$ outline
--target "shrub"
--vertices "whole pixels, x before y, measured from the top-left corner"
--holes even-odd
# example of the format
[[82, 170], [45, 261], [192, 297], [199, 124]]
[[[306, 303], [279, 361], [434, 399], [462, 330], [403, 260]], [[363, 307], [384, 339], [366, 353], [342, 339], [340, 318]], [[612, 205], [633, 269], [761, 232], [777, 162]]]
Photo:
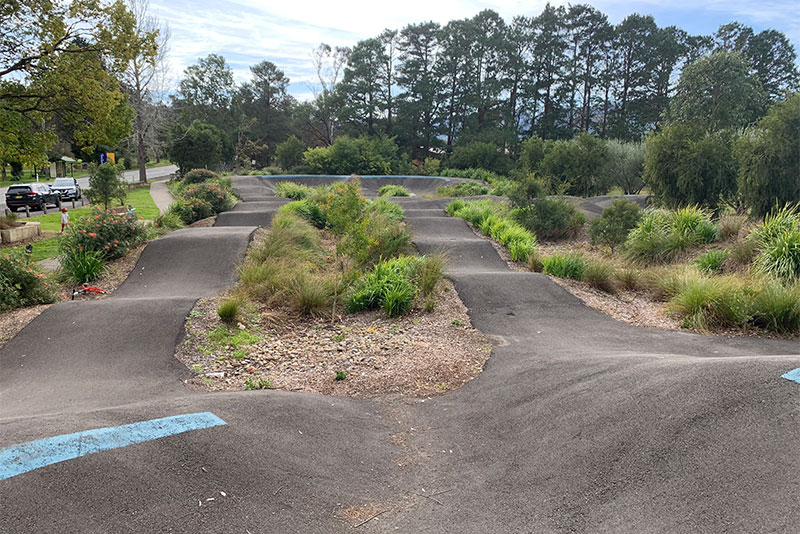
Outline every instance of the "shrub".
[[200, 199], [206, 201], [211, 207], [214, 213], [220, 213], [229, 209], [233, 206], [235, 202], [232, 196], [222, 184], [212, 181], [201, 183], [188, 186], [183, 192], [183, 198], [188, 199]]
[[0, 217], [0, 230], [6, 229], [10, 229], [16, 227], [18, 219], [18, 216], [14, 213], [10, 213]]
[[605, 181], [603, 172], [606, 159], [605, 141], [589, 133], [584, 133], [569, 140], [560, 140], [550, 145], [538, 165], [536, 171], [549, 179], [553, 190], [566, 192], [571, 195], [582, 196], [588, 196], [602, 194], [608, 191], [609, 185]]
[[65, 279], [80, 284], [87, 283], [100, 277], [105, 270], [105, 263], [103, 254], [97, 251], [77, 250], [74, 249], [64, 252], [60, 259], [61, 268]]
[[125, 255], [129, 248], [147, 239], [147, 231], [126, 215], [116, 214], [112, 212], [94, 209], [91, 214], [76, 221], [69, 225], [60, 239], [60, 248], [63, 253], [68, 254], [74, 251], [100, 252], [105, 259], [113, 259]]
[[444, 185], [437, 188], [436, 192], [436, 196], [441, 197], [454, 197], [475, 196], [484, 195], [489, 192], [489, 188], [481, 183], [473, 182], [459, 182], [459, 183]]
[[587, 259], [583, 275], [584, 281], [593, 287], [601, 291], [612, 293], [616, 293], [616, 275], [614, 265], [607, 261], [598, 259]]
[[22, 252], [12, 251], [0, 254], [0, 311], [7, 311], [18, 307], [51, 303], [56, 300], [56, 293], [55, 288], [50, 286], [37, 266], [28, 264]]
[[384, 198], [377, 198], [369, 202], [368, 202], [364, 210], [364, 215], [371, 217], [378, 215], [385, 215], [389, 220], [400, 221], [404, 219], [403, 210], [401, 206]]
[[235, 297], [230, 297], [221, 301], [217, 308], [218, 315], [223, 322], [231, 324], [235, 322], [240, 317], [240, 309], [242, 305], [242, 302], [241, 298]]
[[340, 135], [330, 147], [324, 147], [310, 148], [304, 152], [304, 162], [314, 174], [323, 174], [346, 175], [352, 174], [365, 175], [384, 175], [401, 174], [410, 171], [410, 165], [406, 155], [400, 152], [393, 138], [363, 136], [355, 138]]
[[638, 204], [621, 199], [617, 199], [607, 208], [603, 212], [600, 217], [593, 219], [590, 224], [589, 232], [592, 244], [600, 244], [610, 246], [613, 253], [615, 247], [625, 242], [629, 233], [638, 223], [641, 218], [641, 210]]
[[730, 252], [726, 249], [718, 250], [712, 249], [702, 254], [695, 258], [694, 263], [698, 268], [700, 270], [707, 273], [714, 273], [722, 270], [722, 268]]
[[561, 198], [539, 198], [525, 208], [517, 208], [514, 213], [515, 218], [526, 228], [542, 239], [560, 239], [572, 237], [579, 233], [585, 222], [585, 215], [577, 209], [575, 205]]
[[645, 155], [643, 143], [639, 142], [625, 142], [611, 139], [606, 142], [606, 158], [603, 168], [604, 179], [605, 183], [620, 187], [625, 194], [638, 194], [644, 186], [643, 177], [643, 168]]
[[574, 253], [567, 254], [557, 254], [547, 257], [542, 260], [543, 272], [561, 278], [571, 278], [576, 280], [583, 281], [587, 265], [586, 259]]
[[93, 203], [102, 204], [107, 210], [112, 199], [117, 199], [122, 203], [126, 196], [126, 191], [121, 180], [123, 173], [121, 167], [112, 163], [107, 163], [97, 166], [90, 167], [89, 188], [86, 193], [89, 198]]
[[275, 185], [275, 195], [281, 197], [297, 200], [301, 200], [307, 198], [312, 192], [312, 188], [308, 186], [291, 182], [280, 182]]
[[191, 170], [185, 174], [182, 178], [183, 182], [187, 184], [196, 184], [215, 179], [219, 177], [215, 172], [205, 169], [200, 168]]
[[410, 196], [410, 191], [406, 188], [402, 186], [396, 185], [384, 185], [379, 189], [378, 194], [381, 197], [406, 197]]
[[187, 199], [178, 199], [170, 205], [169, 211], [178, 216], [183, 223], [187, 225], [206, 218], [213, 216], [215, 212], [212, 205], [205, 200], [197, 198], [189, 198]]
[[510, 180], [501, 179], [496, 181], [492, 184], [492, 188], [489, 192], [490, 195], [499, 196], [510, 196], [512, 190], [514, 186], [514, 182]]
[[303, 161], [303, 154], [306, 149], [305, 144], [297, 137], [292, 135], [285, 141], [276, 145], [276, 159], [281, 167], [284, 169], [290, 169], [302, 163]]
[[687, 271], [682, 278], [678, 289], [674, 296], [669, 300], [668, 309], [682, 317], [684, 327], [692, 328], [705, 332], [711, 329], [735, 326], [747, 319], [745, 305], [742, 296], [742, 282], [738, 279], [731, 277], [709, 277], [696, 272], [692, 273]]
[[346, 182], [336, 183], [327, 188], [320, 188], [311, 200], [319, 203], [328, 227], [335, 233], [339, 235], [345, 234], [350, 226], [360, 221], [366, 201], [360, 190], [360, 183], [357, 179]]

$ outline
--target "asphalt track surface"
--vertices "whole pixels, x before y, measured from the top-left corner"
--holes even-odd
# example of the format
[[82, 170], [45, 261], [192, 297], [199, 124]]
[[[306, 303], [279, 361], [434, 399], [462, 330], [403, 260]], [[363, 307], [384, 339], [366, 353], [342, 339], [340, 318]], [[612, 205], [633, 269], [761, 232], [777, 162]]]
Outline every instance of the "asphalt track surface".
[[[171, 356], [182, 335], [184, 318], [197, 298], [213, 294], [233, 281], [236, 267], [256, 226], [266, 224], [281, 203], [271, 194], [277, 178], [242, 177], [233, 182], [243, 201], [214, 228], [180, 230], [148, 245], [130, 279], [107, 300], [63, 303], [49, 308], [0, 351], [0, 449], [30, 440], [194, 412], [211, 412], [228, 423], [61, 462], [0, 481], [0, 532], [242, 532], [346, 532], [355, 525], [340, 518], [345, 508], [372, 505], [357, 532], [461, 533], [554, 532], [793, 532], [800, 523], [800, 432], [798, 406], [800, 386], [779, 376], [800, 365], [800, 350], [795, 342], [712, 337], [631, 327], [594, 311], [540, 274], [511, 272], [488, 245], [462, 222], [445, 217], [442, 200], [400, 198], [420, 251], [444, 250], [450, 254], [449, 272], [475, 326], [497, 342], [484, 373], [459, 390], [434, 399], [360, 400], [271, 391], [208, 394], [190, 391], [180, 381], [190, 373]], [[439, 182], [411, 178], [402, 183], [417, 193], [433, 191]], [[398, 180], [364, 178], [366, 193]]]

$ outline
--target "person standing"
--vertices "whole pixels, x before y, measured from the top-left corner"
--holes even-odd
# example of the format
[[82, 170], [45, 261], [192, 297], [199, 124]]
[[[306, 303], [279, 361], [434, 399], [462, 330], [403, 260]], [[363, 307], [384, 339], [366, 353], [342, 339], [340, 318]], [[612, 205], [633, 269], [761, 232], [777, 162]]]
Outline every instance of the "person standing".
[[61, 232], [63, 233], [65, 229], [69, 224], [69, 214], [67, 209], [66, 208], [62, 208], [61, 212]]

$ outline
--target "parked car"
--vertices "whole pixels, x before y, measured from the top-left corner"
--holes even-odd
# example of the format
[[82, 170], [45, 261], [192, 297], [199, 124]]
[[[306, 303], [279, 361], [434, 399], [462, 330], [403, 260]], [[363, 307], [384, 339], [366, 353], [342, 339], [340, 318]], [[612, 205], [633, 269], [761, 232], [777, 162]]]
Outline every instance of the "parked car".
[[16, 212], [17, 210], [28, 206], [35, 210], [43, 210], [46, 204], [51, 204], [57, 207], [61, 207], [61, 198], [59, 194], [51, 189], [49, 185], [37, 183], [31, 183], [27, 184], [16, 184], [9, 187], [5, 195], [5, 203], [12, 212]]
[[62, 199], [73, 200], [81, 199], [82, 193], [80, 186], [75, 178], [68, 177], [56, 178], [50, 188], [59, 193]]

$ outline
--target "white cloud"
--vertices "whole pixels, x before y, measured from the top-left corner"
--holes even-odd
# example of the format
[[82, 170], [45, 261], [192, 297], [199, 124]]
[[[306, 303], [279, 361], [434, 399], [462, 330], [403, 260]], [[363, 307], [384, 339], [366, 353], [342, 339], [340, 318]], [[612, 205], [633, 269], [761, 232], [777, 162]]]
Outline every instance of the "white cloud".
[[[292, 2], [265, 2], [257, 0], [222, 0], [195, 2], [188, 0], [151, 0], [151, 10], [172, 26], [169, 63], [172, 76], [177, 81], [185, 68], [211, 53], [222, 54], [234, 70], [236, 81], [240, 83], [249, 79], [249, 66], [264, 60], [273, 61], [293, 81], [292, 94], [301, 99], [310, 97], [310, 90], [301, 91], [315, 79], [310, 53], [321, 41], [336, 46], [351, 46], [359, 40], [377, 35], [385, 28], [398, 29], [408, 24], [432, 20], [440, 23], [473, 16], [482, 9], [495, 9], [508, 21], [515, 15], [538, 15], [544, 7], [546, 0], [497, 0], [485, 2], [474, 0], [408, 0], [395, 4], [358, 0], [343, 3], [318, 0], [296, 0]], [[795, 43], [800, 42], [800, 18], [792, 2], [785, 0], [773, 0], [758, 3], [742, 0], [711, 0], [701, 3], [691, 0], [673, 0], [667, 8], [662, 0], [597, 0], [593, 5], [610, 16], [611, 22], [618, 22], [629, 13], [636, 12], [659, 14], [685, 14], [686, 20], [708, 19], [708, 29], [703, 31], [710, 34], [720, 23], [738, 19], [747, 24], [782, 30]], [[567, 4], [567, 0], [555, 0], [553, 4]]]

